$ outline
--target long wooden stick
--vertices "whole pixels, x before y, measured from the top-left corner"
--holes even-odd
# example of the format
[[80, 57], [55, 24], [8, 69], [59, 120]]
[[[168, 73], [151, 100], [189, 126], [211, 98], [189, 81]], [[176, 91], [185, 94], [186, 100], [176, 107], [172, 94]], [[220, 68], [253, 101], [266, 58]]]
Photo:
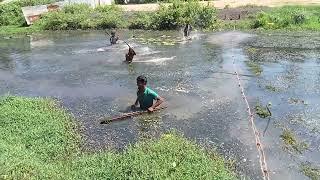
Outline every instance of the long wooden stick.
[[[101, 121], [100, 124], [105, 124], [118, 120], [120, 120], [136, 116], [143, 114], [148, 113], [148, 111], [136, 111], [134, 112], [126, 113], [120, 116], [113, 117], [113, 118]], [[165, 107], [159, 107], [155, 108], [153, 112], [161, 110], [166, 108], [168, 107], [163, 106]]]

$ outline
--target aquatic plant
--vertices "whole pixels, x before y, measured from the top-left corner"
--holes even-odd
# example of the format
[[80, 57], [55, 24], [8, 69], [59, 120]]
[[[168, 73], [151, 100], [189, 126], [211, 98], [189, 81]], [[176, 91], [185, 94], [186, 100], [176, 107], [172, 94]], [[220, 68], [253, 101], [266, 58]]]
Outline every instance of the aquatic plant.
[[250, 70], [251, 71], [256, 75], [257, 75], [257, 76], [261, 74], [263, 70], [262, 69], [262, 68], [257, 62], [253, 61], [246, 61], [246, 63]]
[[275, 87], [271, 85], [266, 85], [265, 87], [266, 89], [274, 92], [277, 91], [276, 87]]
[[217, 153], [210, 151], [205, 151], [193, 142], [191, 142], [176, 133], [162, 135], [158, 140], [154, 139], [140, 142], [127, 148], [124, 152], [101, 151], [96, 153], [82, 152], [80, 145], [80, 137], [77, 131], [72, 117], [59, 107], [58, 103], [50, 99], [3, 96], [0, 99], [0, 130], [1, 134], [0, 139], [0, 179], [132, 179], [202, 179], [235, 179], [231, 172], [226, 168], [225, 161]]
[[296, 151], [297, 152], [301, 153], [308, 148], [308, 144], [307, 144], [304, 142], [298, 142], [298, 141], [293, 133], [293, 132], [288, 129], [284, 129], [282, 134], [280, 136], [285, 144], [285, 147], [288, 149], [292, 149]]
[[302, 100], [298, 98], [296, 98], [292, 97], [288, 99], [288, 103], [291, 104], [301, 104], [308, 105], [308, 103], [303, 100]]
[[303, 171], [304, 175], [308, 177], [312, 180], [318, 180], [320, 176], [320, 167], [315, 166], [310, 163], [303, 163], [300, 167], [302, 173]]
[[268, 109], [264, 107], [259, 104], [258, 103], [255, 107], [255, 109], [256, 113], [259, 117], [264, 118], [271, 116], [271, 114], [268, 110]]

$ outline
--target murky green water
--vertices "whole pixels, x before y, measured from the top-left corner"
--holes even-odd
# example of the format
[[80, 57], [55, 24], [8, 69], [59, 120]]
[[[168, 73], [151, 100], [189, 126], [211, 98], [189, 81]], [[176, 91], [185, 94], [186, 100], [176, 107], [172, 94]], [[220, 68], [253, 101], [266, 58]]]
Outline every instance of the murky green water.
[[[265, 146], [271, 179], [307, 179], [300, 171], [300, 164], [308, 161], [314, 164], [320, 164], [319, 132], [320, 128], [319, 111], [320, 51], [320, 36], [311, 34], [292, 35], [284, 34], [268, 34], [256, 35], [237, 32], [226, 32], [206, 34], [202, 33], [194, 33], [191, 41], [183, 40], [179, 32], [126, 32], [120, 32], [120, 37], [127, 40], [134, 48], [137, 54], [132, 65], [122, 63], [128, 47], [123, 43], [108, 47], [107, 37], [102, 32], [78, 33], [66, 33], [46, 34], [24, 38], [0, 39], [0, 94], [9, 94], [29, 96], [45, 96], [57, 98], [75, 116], [82, 128], [85, 148], [91, 150], [106, 148], [121, 149], [130, 143], [152, 137], [156, 137], [163, 132], [175, 130], [207, 147], [214, 147], [228, 159], [236, 159], [236, 167], [239, 174], [254, 179], [261, 179], [258, 159], [253, 134], [248, 123], [246, 108], [233, 72], [232, 62], [234, 57], [252, 109], [258, 101], [263, 104], [272, 103], [272, 115], [271, 120], [256, 118], [256, 122], [261, 134], [261, 139]], [[141, 74], [147, 75], [149, 81], [148, 85], [166, 99], [167, 109], [159, 113], [134, 118], [105, 125], [100, 124], [101, 118], [115, 116], [125, 111], [135, 101], [136, 87], [135, 78]], [[301, 154], [286, 150], [280, 137], [284, 127], [294, 132], [299, 140], [306, 141], [310, 147]], [[261, 76], [253, 76], [243, 62], [248, 60], [257, 61], [263, 69]], [[275, 87], [276, 91], [270, 91], [264, 87], [268, 85]]]

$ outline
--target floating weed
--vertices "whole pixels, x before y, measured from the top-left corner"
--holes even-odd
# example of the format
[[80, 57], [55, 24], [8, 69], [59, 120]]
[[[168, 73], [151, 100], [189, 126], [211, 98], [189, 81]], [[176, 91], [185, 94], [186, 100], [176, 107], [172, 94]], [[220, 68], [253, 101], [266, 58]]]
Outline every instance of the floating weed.
[[261, 74], [263, 70], [262, 69], [260, 65], [256, 62], [252, 61], [246, 61], [246, 65], [250, 68], [250, 71], [254, 73], [254, 74], [258, 76], [259, 75]]
[[252, 48], [247, 48], [247, 50], [248, 52], [254, 54], [252, 53], [256, 53], [258, 49], [256, 48], [250, 47]]
[[320, 167], [313, 166], [311, 163], [305, 163], [300, 166], [301, 172], [303, 172], [305, 176], [309, 177], [312, 180], [319, 180], [320, 178]]
[[288, 101], [289, 104], [301, 104], [308, 105], [306, 104], [308, 103], [303, 100], [296, 98], [289, 98]]
[[168, 46], [172, 46], [176, 44], [175, 43], [169, 42], [162, 42], [162, 45]]
[[276, 92], [277, 91], [276, 87], [275, 87], [271, 85], [266, 85], [265, 88], [270, 91]]
[[169, 36], [162, 36], [159, 38], [146, 38], [148, 39], [142, 38], [135, 38], [137, 41], [144, 45], [149, 44], [161, 45], [168, 46], [172, 46], [178, 43], [180, 39], [179, 37], [179, 40], [169, 38]]
[[264, 107], [259, 104], [258, 103], [255, 107], [256, 114], [261, 118], [265, 118], [271, 116], [271, 114], [266, 107]]
[[301, 155], [302, 153], [302, 152], [308, 148], [308, 144], [307, 144], [304, 142], [298, 142], [298, 141], [295, 136], [293, 132], [288, 129], [284, 129], [282, 134], [280, 136], [282, 139], [285, 145], [285, 148], [289, 150], [291, 150], [290, 149], [300, 153]]

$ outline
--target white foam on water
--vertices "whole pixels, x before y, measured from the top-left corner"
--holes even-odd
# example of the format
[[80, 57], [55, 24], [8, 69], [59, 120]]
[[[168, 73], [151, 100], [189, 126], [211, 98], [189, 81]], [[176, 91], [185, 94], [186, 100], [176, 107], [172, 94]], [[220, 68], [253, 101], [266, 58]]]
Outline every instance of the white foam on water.
[[174, 90], [178, 92], [189, 93], [189, 92], [186, 88], [180, 87], [178, 87]]
[[147, 60], [142, 60], [144, 61], [140, 60], [141, 61], [137, 60], [139, 61], [134, 61], [132, 62], [139, 63], [161, 63], [169, 60], [173, 60], [176, 56], [172, 56], [172, 57], [156, 58]]
[[53, 46], [54, 44], [54, 42], [50, 40], [45, 39], [37, 40], [32, 40], [31, 38], [30, 44], [31, 48], [36, 48], [49, 46]]
[[103, 52], [107, 51], [112, 50], [120, 51], [128, 49], [128, 46], [126, 45], [120, 45], [122, 46], [116, 45], [111, 45], [113, 46], [109, 45], [111, 46], [103, 47], [96, 49], [96, 52]]
[[137, 56], [141, 56], [155, 54], [161, 52], [159, 51], [155, 51], [150, 48], [146, 46], [144, 47], [140, 47], [142, 48], [138, 49], [136, 53], [137, 53]]

